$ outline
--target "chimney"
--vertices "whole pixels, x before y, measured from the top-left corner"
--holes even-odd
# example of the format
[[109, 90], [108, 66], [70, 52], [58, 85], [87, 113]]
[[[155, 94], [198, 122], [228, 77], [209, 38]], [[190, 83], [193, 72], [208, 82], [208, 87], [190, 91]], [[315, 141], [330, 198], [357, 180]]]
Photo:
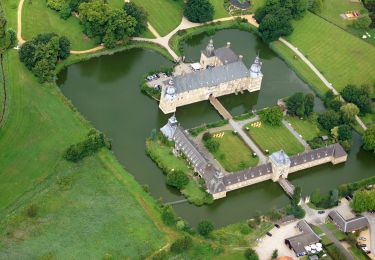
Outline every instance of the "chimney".
[[242, 55], [239, 55], [239, 60], [242, 61], [243, 57]]
[[227, 46], [225, 47], [230, 48], [231, 43], [229, 42], [227, 42]]

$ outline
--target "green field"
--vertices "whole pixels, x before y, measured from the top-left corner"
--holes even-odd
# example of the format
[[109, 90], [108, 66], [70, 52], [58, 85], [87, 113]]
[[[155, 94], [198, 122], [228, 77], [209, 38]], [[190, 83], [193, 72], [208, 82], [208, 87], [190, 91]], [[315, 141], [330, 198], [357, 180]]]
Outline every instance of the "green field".
[[304, 147], [302, 145], [284, 125], [278, 126], [272, 126], [262, 123], [261, 127], [254, 127], [250, 125], [246, 125], [249, 129], [248, 133], [251, 137], [263, 151], [267, 150], [271, 153], [278, 151], [282, 149], [289, 155], [294, 155], [300, 153], [304, 151]]
[[189, 176], [190, 180], [188, 184], [181, 192], [183, 194], [187, 197], [189, 201], [197, 205], [201, 205], [205, 203], [211, 203], [212, 201], [211, 197], [207, 195], [207, 193], [203, 191], [197, 181], [193, 177], [193, 172], [191, 168], [189, 168], [187, 163], [183, 158], [178, 158], [172, 153], [171, 148], [166, 146], [162, 144], [158, 141], [146, 140], [146, 150], [150, 157], [157, 163], [159, 167], [167, 172], [178, 170], [185, 172]]
[[213, 154], [216, 160], [218, 160], [225, 170], [229, 172], [234, 172], [242, 170], [247, 168], [256, 166], [259, 160], [257, 157], [253, 158], [251, 149], [245, 144], [239, 136], [233, 134], [232, 131], [220, 131], [222, 132], [213, 133], [213, 135], [217, 134], [224, 133], [223, 138], [218, 138], [212, 137], [217, 141], [221, 144], [220, 145], [218, 151]]
[[58, 13], [48, 8], [45, 1], [40, 0], [36, 1], [25, 1], [22, 10], [22, 36], [25, 40], [29, 40], [38, 34], [49, 32], [54, 32], [62, 36], [65, 36], [69, 38], [71, 42], [71, 50], [83, 50], [92, 48], [96, 46], [95, 42], [85, 36], [82, 32], [83, 28], [80, 24], [78, 18], [74, 17], [71, 17], [66, 20], [61, 19]]
[[[76, 257], [102, 258], [107, 252], [119, 258], [134, 258], [140, 255], [147, 256], [165, 244], [165, 235], [156, 226], [149, 213], [157, 215], [153, 201], [113, 157], [112, 153], [106, 150], [77, 164], [69, 163], [62, 158], [63, 151], [71, 144], [82, 140], [90, 127], [76, 112], [69, 108], [69, 104], [55, 85], [40, 85], [30, 72], [19, 62], [18, 53], [12, 49], [5, 56], [5, 61], [9, 68], [9, 93], [11, 97], [9, 105], [10, 110], [7, 122], [0, 132], [0, 152], [2, 156], [0, 163], [1, 172], [0, 193], [0, 258], [36, 258], [49, 255], [54, 258], [66, 259]], [[26, 217], [26, 210], [33, 203], [38, 209], [36, 218]]]
[[315, 93], [321, 97], [323, 97], [328, 90], [327, 86], [323, 83], [320, 79], [301, 59], [288, 47], [280, 41], [275, 41], [270, 44], [270, 46], [293, 70], [302, 80], [310, 86]]
[[294, 32], [287, 39], [299, 49], [320, 71], [333, 85], [339, 91], [348, 84], [353, 83], [358, 85], [365, 84], [373, 84], [375, 80], [374, 66], [375, 62], [375, 48], [371, 45], [346, 32], [338, 27], [313, 14], [308, 12], [304, 18], [298, 21], [294, 22]]
[[370, 33], [371, 37], [363, 40], [370, 43], [375, 44], [375, 29], [368, 29], [364, 30], [351, 27], [352, 21], [343, 19], [340, 15], [349, 11], [359, 11], [361, 15], [366, 15], [368, 12], [361, 2], [353, 2], [349, 0], [332, 0], [324, 2], [324, 7], [322, 11], [319, 15], [323, 17], [329, 21], [361, 38], [366, 32]]
[[228, 12], [225, 10], [224, 5], [224, 0], [210, 0], [210, 1], [213, 6], [215, 11], [214, 14], [214, 18], [212, 19], [217, 19], [229, 16]]
[[300, 135], [302, 135], [303, 139], [307, 140], [307, 141], [311, 140], [316, 137], [319, 136], [320, 132], [319, 127], [318, 129], [317, 123], [313, 122], [312, 119], [300, 119], [296, 117], [287, 116], [286, 118], [285, 118]]
[[131, 0], [135, 3], [145, 8], [149, 15], [149, 22], [161, 36], [165, 36], [180, 24], [182, 17], [183, 5], [183, 1], [181, 0]]

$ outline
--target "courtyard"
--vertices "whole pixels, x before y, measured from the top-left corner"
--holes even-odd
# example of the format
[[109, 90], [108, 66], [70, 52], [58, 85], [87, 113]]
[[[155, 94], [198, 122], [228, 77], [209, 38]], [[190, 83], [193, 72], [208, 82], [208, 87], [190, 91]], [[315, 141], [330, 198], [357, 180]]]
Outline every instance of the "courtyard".
[[283, 150], [290, 156], [295, 155], [304, 151], [304, 147], [293, 135], [284, 125], [278, 126], [273, 126], [265, 124], [260, 121], [258, 121], [246, 125], [245, 128], [251, 139], [255, 141], [258, 146], [264, 151], [268, 150], [270, 154], [279, 150]]
[[258, 157], [253, 157], [251, 149], [245, 144], [239, 136], [228, 130], [217, 132], [212, 134], [214, 140], [218, 141], [220, 145], [217, 151], [213, 155], [215, 159], [219, 161], [221, 165], [226, 171], [230, 172], [234, 172], [242, 170], [247, 168], [256, 166], [259, 160]]

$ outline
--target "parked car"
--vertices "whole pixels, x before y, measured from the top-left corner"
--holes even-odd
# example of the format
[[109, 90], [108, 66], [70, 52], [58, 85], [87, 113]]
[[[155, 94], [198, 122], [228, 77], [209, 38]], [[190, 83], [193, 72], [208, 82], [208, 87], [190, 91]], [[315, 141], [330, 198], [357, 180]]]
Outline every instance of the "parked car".
[[359, 240], [364, 241], [368, 240], [364, 237], [359, 237]]
[[319, 209], [318, 214], [324, 214], [326, 212], [324, 210], [320, 210]]
[[272, 234], [269, 232], [266, 233], [266, 234], [271, 237], [272, 237]]
[[348, 194], [346, 197], [345, 195], [345, 199], [349, 201], [353, 200], [352, 199]]
[[279, 224], [275, 224], [274, 226], [279, 229], [280, 227], [280, 225]]
[[359, 244], [360, 247], [363, 248], [367, 247], [367, 245], [365, 244]]

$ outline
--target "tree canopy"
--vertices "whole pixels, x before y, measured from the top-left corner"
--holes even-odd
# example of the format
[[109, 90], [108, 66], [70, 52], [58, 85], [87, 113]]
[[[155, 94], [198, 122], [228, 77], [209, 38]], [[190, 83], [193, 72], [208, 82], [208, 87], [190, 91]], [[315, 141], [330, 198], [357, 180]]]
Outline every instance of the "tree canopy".
[[315, 98], [313, 94], [312, 93], [306, 94], [304, 97], [304, 94], [300, 92], [297, 92], [291, 96], [286, 100], [286, 104], [288, 111], [289, 114], [301, 117], [302, 116], [310, 116], [312, 113], [314, 109], [314, 102]]
[[340, 119], [340, 114], [332, 110], [328, 110], [324, 112], [320, 114], [319, 113], [318, 120], [319, 124], [325, 129], [329, 131], [336, 126], [338, 126], [340, 123], [341, 117]]
[[355, 104], [351, 103], [347, 103], [347, 104], [341, 106], [340, 110], [342, 117], [343, 121], [346, 123], [351, 123], [355, 121], [355, 115], [356, 117], [359, 113], [359, 109]]
[[70, 52], [70, 44], [69, 40], [65, 37], [60, 37], [54, 33], [48, 33], [46, 34], [40, 34], [23, 44], [20, 50], [19, 55], [21, 62], [23, 62], [28, 69], [33, 72], [40, 82], [49, 82], [53, 80], [55, 73], [55, 68], [58, 61], [64, 59], [68, 57]]
[[245, 251], [244, 255], [247, 260], [259, 260], [259, 257], [255, 250], [251, 249], [253, 248], [249, 248]]
[[118, 41], [126, 42], [128, 40], [129, 36], [134, 34], [137, 23], [136, 19], [122, 10], [113, 8], [102, 0], [95, 0], [91, 2], [83, 3], [79, 6], [80, 18], [84, 28], [84, 33], [90, 37], [96, 39], [98, 43], [104, 43], [105, 46], [112, 49]]
[[124, 5], [124, 11], [129, 15], [133, 17], [134, 17], [137, 22], [137, 23], [134, 29], [134, 33], [133, 33], [128, 36], [138, 36], [147, 30], [147, 23], [148, 15], [146, 11], [143, 7], [137, 5], [133, 2], [126, 2]]
[[364, 85], [360, 87], [357, 87], [356, 85], [348, 84], [341, 92], [342, 97], [348, 102], [355, 104], [359, 109], [361, 114], [371, 113], [371, 100], [370, 98], [372, 90], [370, 86]]
[[362, 212], [371, 210], [375, 210], [375, 190], [363, 190], [355, 192], [354, 197], [351, 203], [351, 207], [352, 207], [354, 211], [358, 212]]
[[198, 224], [197, 229], [199, 234], [206, 237], [214, 230], [214, 226], [213, 223], [207, 220], [203, 220]]
[[261, 110], [260, 117], [261, 121], [265, 123], [273, 126], [277, 126], [281, 125], [282, 117], [283, 119], [283, 114], [279, 108], [280, 107], [270, 107], [272, 108], [268, 108], [262, 111]]
[[168, 185], [176, 187], [177, 189], [181, 189], [187, 185], [189, 181], [189, 178], [183, 171], [177, 170], [167, 174], [167, 181], [166, 181]]
[[187, 0], [184, 10], [184, 15], [189, 21], [198, 23], [202, 23], [210, 21], [213, 19], [214, 12], [214, 8], [210, 2], [209, 0]]
[[375, 152], [375, 125], [371, 125], [365, 132], [363, 136], [363, 148], [366, 150]]

